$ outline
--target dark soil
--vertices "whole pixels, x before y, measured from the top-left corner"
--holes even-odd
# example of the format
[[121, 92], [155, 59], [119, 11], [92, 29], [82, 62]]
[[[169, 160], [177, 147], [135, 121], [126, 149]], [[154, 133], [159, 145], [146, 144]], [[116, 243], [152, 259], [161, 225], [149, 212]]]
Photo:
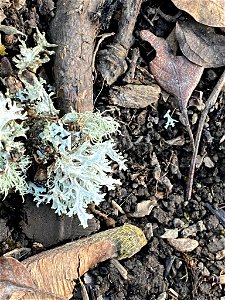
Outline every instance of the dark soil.
[[[220, 272], [225, 269], [225, 259], [219, 260], [215, 258], [218, 251], [225, 249], [225, 229], [216, 217], [204, 205], [209, 202], [214, 208], [223, 208], [225, 201], [225, 145], [219, 141], [225, 134], [224, 119], [225, 96], [221, 94], [214, 109], [210, 111], [209, 117], [203, 133], [199, 154], [203, 156], [209, 156], [215, 165], [211, 168], [206, 167], [204, 163], [196, 170], [192, 198], [188, 203], [185, 199], [185, 192], [192, 152], [188, 135], [184, 126], [180, 122], [168, 129], [164, 128], [166, 122], [163, 117], [169, 108], [173, 112], [174, 104], [173, 99], [165, 102], [161, 97], [157, 106], [150, 106], [141, 109], [123, 108], [117, 106], [109, 105], [107, 100], [109, 87], [104, 87], [96, 102], [96, 108], [113, 116], [121, 123], [121, 134], [115, 137], [118, 147], [127, 160], [127, 172], [119, 172], [115, 165], [115, 177], [121, 179], [122, 183], [116, 190], [107, 192], [106, 201], [101, 204], [98, 209], [116, 221], [116, 227], [128, 222], [134, 224], [143, 229], [149, 242], [140, 252], [133, 257], [121, 262], [128, 272], [128, 279], [124, 279], [112, 263], [108, 261], [100, 264], [84, 276], [84, 282], [89, 282], [87, 286], [90, 299], [134, 300], [161, 299], [199, 299], [222, 299], [225, 294], [224, 285], [212, 284], [212, 276], [220, 276]], [[98, 217], [89, 231], [78, 233], [72, 233], [74, 227], [67, 221], [57, 218], [51, 211], [44, 227], [37, 226], [32, 234], [32, 229], [35, 225], [31, 219], [41, 211], [31, 214], [32, 201], [28, 198], [24, 204], [18, 195], [13, 194], [0, 203], [0, 237], [2, 254], [17, 247], [32, 247], [34, 242], [42, 243], [46, 248], [70, 240], [97, 230], [103, 230], [107, 228], [106, 222]], [[147, 63], [153, 51], [139, 40], [138, 33], [141, 29], [149, 29], [159, 36], [166, 38], [175, 24], [154, 12], [158, 7], [169, 16], [174, 16], [178, 11], [169, 1], [143, 1], [134, 33], [135, 39], [134, 47], [139, 47], [142, 55], [137, 64], [148, 71]], [[53, 15], [51, 8], [52, 1], [39, 0], [35, 1], [27, 1], [27, 5], [18, 16], [13, 9], [5, 9], [7, 17], [3, 24], [16, 26], [19, 30], [22, 26], [28, 34], [33, 34], [33, 28], [37, 25], [41, 31], [48, 33], [49, 23]], [[180, 253], [170, 246], [165, 239], [159, 238], [167, 229], [179, 228], [179, 237], [189, 237], [199, 241], [199, 246], [189, 254]], [[203, 101], [206, 100], [216, 83], [222, 71], [221, 69], [206, 69], [196, 90], [203, 92]], [[137, 205], [137, 203], [156, 197], [158, 204], [148, 216], [137, 218], [131, 217]], [[173, 186], [170, 192], [167, 184], [155, 179], [155, 166], [152, 161], [156, 154], [161, 170], [161, 178], [166, 176]], [[184, 143], [180, 145], [170, 145], [166, 142], [180, 136], [184, 136]], [[95, 97], [102, 88], [101, 78], [97, 78], [94, 88]], [[114, 209], [112, 205], [112, 200], [116, 201], [126, 213], [122, 214]], [[59, 220], [66, 223], [63, 234], [56, 225]], [[199, 116], [199, 111], [192, 107], [189, 109], [190, 119], [195, 112]], [[51, 81], [51, 64], [46, 70]], [[12, 55], [17, 49], [12, 46], [8, 56]], [[173, 117], [179, 120], [179, 113], [177, 109]], [[118, 80], [114, 85], [123, 85], [122, 80]], [[197, 125], [192, 126], [194, 136], [197, 129]], [[27, 230], [29, 222], [34, 225]], [[151, 29], [149, 23], [153, 18]]]

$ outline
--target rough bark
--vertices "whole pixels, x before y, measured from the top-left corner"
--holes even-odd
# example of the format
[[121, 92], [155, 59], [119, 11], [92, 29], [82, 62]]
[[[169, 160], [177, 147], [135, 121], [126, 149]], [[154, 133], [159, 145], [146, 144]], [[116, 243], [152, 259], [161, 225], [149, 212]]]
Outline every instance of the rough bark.
[[142, 1], [143, 0], [123, 0], [122, 3], [122, 11], [119, 23], [118, 31], [112, 43], [98, 53], [98, 61], [97, 68], [108, 85], [113, 84], [120, 76], [126, 72], [127, 68], [126, 58], [129, 50], [133, 42], [133, 32], [137, 17], [139, 13]]
[[105, 0], [80, 0], [76, 1], [72, 0], [58, 0], [57, 2], [56, 13], [50, 27], [50, 34], [53, 42], [58, 45], [56, 52], [54, 66], [54, 75], [57, 93], [59, 110], [60, 108], [63, 114], [69, 112], [71, 107], [78, 112], [89, 111], [93, 110], [92, 58], [94, 50], [94, 42], [99, 27], [99, 23], [98, 19], [94, 21], [91, 17]]

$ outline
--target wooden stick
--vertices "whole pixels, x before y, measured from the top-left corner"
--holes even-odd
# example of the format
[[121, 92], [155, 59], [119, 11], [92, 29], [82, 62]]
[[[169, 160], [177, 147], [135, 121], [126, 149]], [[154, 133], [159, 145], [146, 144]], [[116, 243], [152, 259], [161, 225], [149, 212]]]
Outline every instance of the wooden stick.
[[186, 194], [186, 199], [190, 201], [192, 194], [192, 190], [194, 177], [196, 161], [199, 147], [203, 129], [205, 122], [207, 116], [210, 109], [216, 102], [220, 92], [223, 87], [225, 83], [225, 71], [224, 71], [209, 97], [206, 103], [206, 105], [200, 117], [198, 129], [195, 141], [195, 148], [193, 152], [190, 169], [189, 170], [189, 175]]
[[94, 107], [93, 102], [92, 62], [94, 50], [95, 41], [100, 25], [99, 21], [92, 22], [90, 15], [91, 13], [95, 13], [106, 0], [89, 0], [85, 1], [61, 0], [57, 0], [57, 7], [55, 16], [51, 23], [50, 30], [50, 34], [52, 39], [58, 46], [56, 50], [54, 65], [53, 70], [56, 88], [56, 92], [58, 99], [58, 107], [61, 111], [62, 115], [71, 111], [71, 107], [78, 112], [92, 111]]

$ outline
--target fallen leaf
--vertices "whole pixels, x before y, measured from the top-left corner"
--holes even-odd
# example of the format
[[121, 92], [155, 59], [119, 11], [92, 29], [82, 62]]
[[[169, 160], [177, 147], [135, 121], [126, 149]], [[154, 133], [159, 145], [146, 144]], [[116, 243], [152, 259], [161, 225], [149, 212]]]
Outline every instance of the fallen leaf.
[[158, 182], [164, 185], [169, 193], [172, 191], [173, 186], [170, 181], [168, 177], [163, 174], [157, 157], [155, 153], [153, 151], [150, 163], [153, 168], [154, 166], [153, 174], [153, 178]]
[[38, 290], [29, 272], [22, 263], [11, 257], [1, 257], [0, 260], [0, 299], [20, 300], [35, 300], [39, 299], [58, 300], [66, 300], [66, 298], [48, 293], [44, 291]]
[[206, 68], [211, 68], [220, 67], [225, 65], [225, 36], [216, 33], [214, 28], [201, 24], [191, 19], [187, 19], [183, 21], [179, 21], [176, 25], [176, 34], [179, 45], [183, 54], [192, 62]]
[[148, 30], [142, 30], [141, 33], [141, 38], [146, 41], [149, 42], [156, 51], [156, 57], [149, 63], [151, 71], [155, 78], [164, 89], [171, 94], [175, 95], [179, 99], [177, 100], [182, 101], [181, 107], [187, 106], [187, 103], [192, 93], [199, 81], [203, 72], [204, 68], [197, 65], [189, 61], [186, 57], [182, 56], [174, 56], [171, 52], [169, 47], [166, 41], [162, 38], [156, 36]]
[[214, 1], [198, 0], [193, 1], [185, 0], [172, 0], [172, 1], [176, 7], [187, 12], [188, 13], [197, 21], [206, 25], [216, 27], [225, 27], [225, 14], [224, 10], [225, 6], [225, 0], [212, 0]]
[[149, 31], [143, 30], [140, 34], [141, 38], [146, 41], [149, 42], [156, 51], [156, 56], [149, 64], [152, 73], [160, 85], [164, 89], [171, 94], [177, 97], [178, 101], [179, 107], [182, 113], [186, 123], [186, 127], [189, 133], [193, 146], [194, 142], [191, 130], [187, 113], [187, 107], [188, 101], [193, 91], [197, 85], [202, 75], [204, 68], [193, 63], [189, 61], [186, 57], [182, 56], [174, 56], [171, 52], [169, 47], [166, 41], [162, 38], [156, 36]]
[[107, 48], [99, 51], [97, 57], [97, 69], [101, 74], [101, 75], [108, 85], [112, 85], [121, 75], [125, 73], [128, 67], [125, 57], [126, 59], [128, 52], [128, 50], [118, 43], [115, 44], [109, 45]]
[[196, 248], [197, 248], [199, 244], [198, 241], [188, 238], [180, 238], [174, 239], [172, 238], [167, 240], [170, 245], [176, 250], [183, 253], [187, 252], [191, 252], [192, 251]]

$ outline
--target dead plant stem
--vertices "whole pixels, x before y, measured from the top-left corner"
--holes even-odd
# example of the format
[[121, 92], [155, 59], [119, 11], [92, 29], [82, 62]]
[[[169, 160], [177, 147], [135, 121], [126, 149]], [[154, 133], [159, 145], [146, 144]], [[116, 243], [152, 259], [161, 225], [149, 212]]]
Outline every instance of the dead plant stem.
[[192, 190], [194, 177], [196, 162], [199, 147], [203, 129], [205, 122], [206, 118], [211, 107], [215, 104], [223, 86], [225, 83], [225, 71], [224, 71], [209, 97], [207, 101], [204, 109], [202, 113], [200, 118], [197, 132], [195, 140], [195, 147], [193, 153], [190, 167], [189, 172], [186, 195], [187, 200], [190, 200], [192, 195]]

